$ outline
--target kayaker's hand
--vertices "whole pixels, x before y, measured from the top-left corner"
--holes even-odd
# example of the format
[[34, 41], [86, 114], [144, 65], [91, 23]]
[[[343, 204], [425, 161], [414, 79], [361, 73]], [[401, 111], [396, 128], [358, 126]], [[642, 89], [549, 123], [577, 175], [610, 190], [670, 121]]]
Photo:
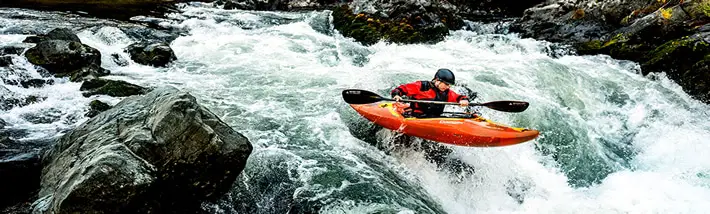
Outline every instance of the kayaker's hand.
[[398, 95], [392, 98], [397, 102], [400, 102], [402, 98]]
[[464, 107], [469, 105], [469, 101], [467, 100], [462, 100], [459, 102], [462, 107]]

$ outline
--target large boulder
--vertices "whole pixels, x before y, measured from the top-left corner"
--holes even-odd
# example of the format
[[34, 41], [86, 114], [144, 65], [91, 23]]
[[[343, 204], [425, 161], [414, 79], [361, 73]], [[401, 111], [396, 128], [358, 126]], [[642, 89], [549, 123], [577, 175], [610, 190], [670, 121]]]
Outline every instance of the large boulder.
[[227, 191], [243, 169], [252, 150], [252, 146], [246, 137], [235, 131], [207, 109], [196, 102], [196, 97], [171, 87], [160, 87], [145, 95], [128, 97], [112, 108], [98, 115], [61, 137], [43, 158], [45, 164], [41, 178], [41, 187], [34, 213], [194, 213], [204, 200], [219, 197]]
[[42, 67], [56, 76], [60, 77], [69, 76], [71, 81], [80, 81], [107, 75], [111, 72], [101, 67], [101, 54], [99, 50], [84, 44], [80, 40], [70, 29], [62, 28], [57, 28], [44, 35], [40, 35], [26, 38], [25, 42], [34, 43], [38, 44], [25, 52], [25, 56], [29, 62]]

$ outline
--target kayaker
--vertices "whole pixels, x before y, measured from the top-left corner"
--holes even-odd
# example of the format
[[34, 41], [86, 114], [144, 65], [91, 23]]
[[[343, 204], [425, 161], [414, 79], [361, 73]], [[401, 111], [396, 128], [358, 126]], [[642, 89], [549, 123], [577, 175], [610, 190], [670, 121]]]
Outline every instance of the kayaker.
[[[469, 102], [468, 97], [457, 93], [450, 89], [451, 85], [455, 85], [455, 77], [452, 71], [448, 69], [442, 68], [437, 71], [434, 77], [431, 81], [418, 81], [400, 85], [391, 91], [391, 95], [395, 101], [400, 101], [404, 95], [412, 99], [451, 102], [457, 102], [463, 107], [468, 106]], [[411, 109], [406, 112], [412, 116], [421, 118], [424, 117], [439, 117], [443, 112], [445, 106], [438, 104], [413, 103], [409, 104]]]

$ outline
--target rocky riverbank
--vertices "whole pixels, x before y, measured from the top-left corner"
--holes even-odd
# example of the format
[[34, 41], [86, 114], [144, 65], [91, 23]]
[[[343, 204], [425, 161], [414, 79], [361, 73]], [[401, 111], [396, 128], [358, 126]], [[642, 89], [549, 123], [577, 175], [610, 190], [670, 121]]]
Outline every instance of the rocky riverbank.
[[579, 0], [577, 1], [554, 1], [536, 6], [525, 11], [524, 16], [512, 24], [511, 31], [526, 37], [566, 44], [574, 46], [579, 54], [605, 54], [617, 59], [630, 60], [640, 63], [643, 74], [653, 72], [665, 72], [669, 78], [678, 83], [687, 93], [704, 102], [710, 103], [710, 44], [710, 1], [683, 1], [671, 0], [655, 1], [633, 0], [599, 1]]

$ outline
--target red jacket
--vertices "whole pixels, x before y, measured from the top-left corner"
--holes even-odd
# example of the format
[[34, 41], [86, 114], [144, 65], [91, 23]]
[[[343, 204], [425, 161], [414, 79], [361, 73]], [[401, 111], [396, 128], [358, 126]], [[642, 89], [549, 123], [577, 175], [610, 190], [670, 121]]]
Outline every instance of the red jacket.
[[[407, 96], [413, 99], [420, 100], [426, 100], [450, 102], [458, 102], [464, 99], [468, 99], [468, 97], [459, 94], [449, 89], [442, 91], [435, 87], [431, 81], [417, 81], [416, 82], [400, 85], [391, 92], [392, 97], [397, 95], [402, 96]], [[409, 106], [417, 113], [422, 113], [428, 115], [437, 116], [444, 112], [444, 105], [417, 103], [413, 103]]]

